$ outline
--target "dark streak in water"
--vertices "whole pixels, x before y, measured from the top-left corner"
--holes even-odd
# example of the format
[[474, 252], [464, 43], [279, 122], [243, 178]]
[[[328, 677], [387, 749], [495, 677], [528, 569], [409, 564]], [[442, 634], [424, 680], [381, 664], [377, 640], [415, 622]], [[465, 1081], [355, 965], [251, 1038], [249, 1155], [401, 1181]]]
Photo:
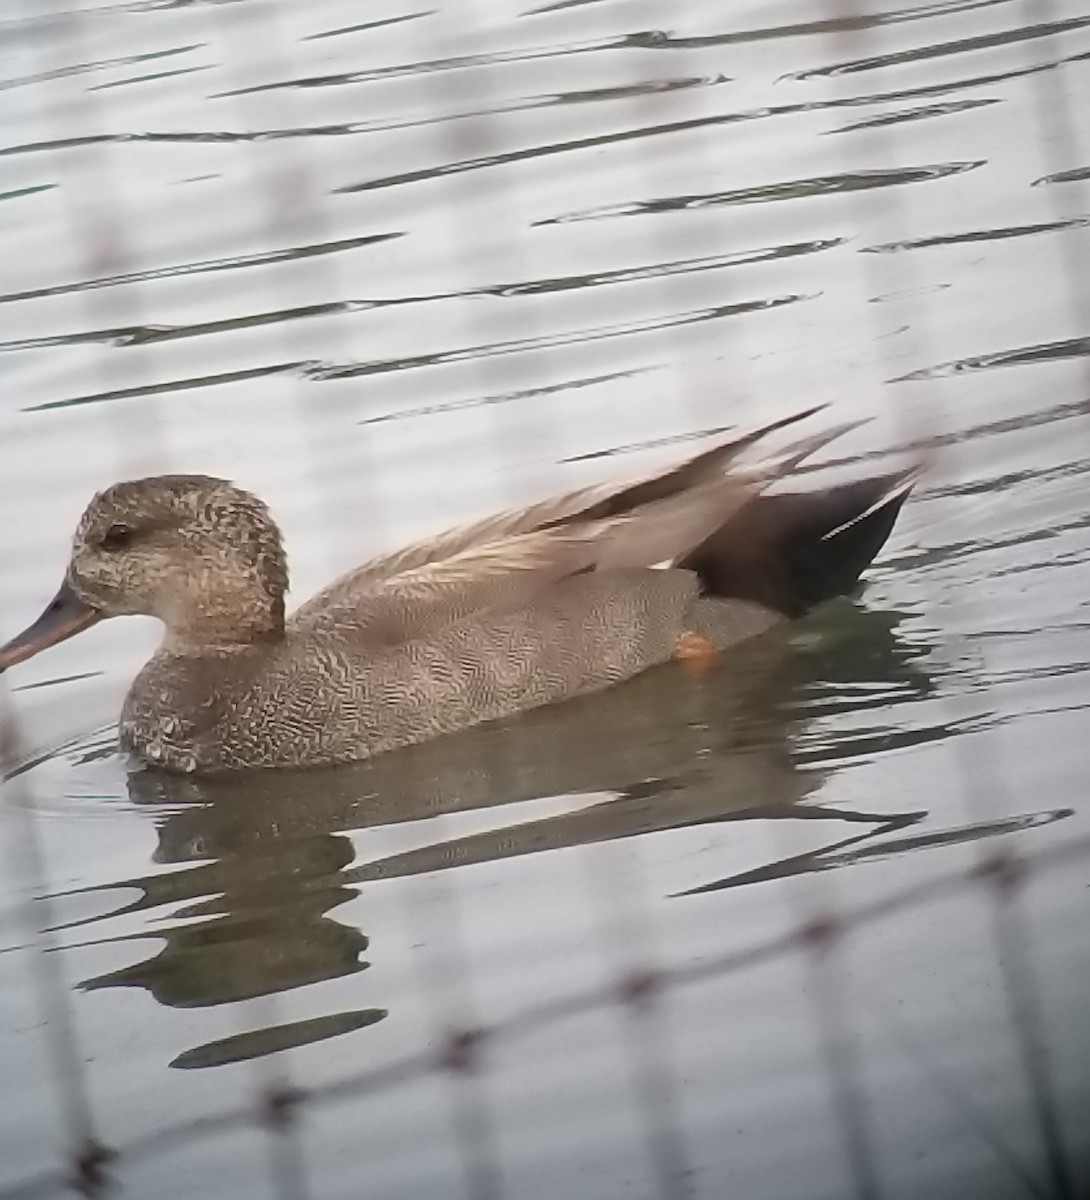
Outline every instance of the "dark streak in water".
[[843, 244], [843, 238], [830, 238], [717, 255], [623, 268], [586, 275], [557, 277], [498, 287], [483, 288], [472, 294], [489, 294], [499, 296], [526, 295], [664, 277], [679, 274], [691, 274], [705, 271], [782, 259], [826, 250]]
[[211, 69], [211, 63], [146, 74], [89, 86], [87, 91], [94, 91], [110, 89], [138, 83], [150, 82], [178, 76], [190, 74]]
[[299, 78], [255, 85], [214, 94], [211, 98], [223, 98], [283, 89], [304, 89], [346, 85], [376, 80], [437, 73], [443, 71], [566, 57], [581, 54], [643, 46], [643, 40], [650, 34], [634, 34], [611, 38], [603, 38], [568, 44], [467, 55], [397, 64], [359, 71]]
[[0, 295], [0, 303], [4, 303], [91, 290], [159, 279], [244, 268], [295, 260], [368, 246], [403, 236], [402, 232], [386, 232], [353, 238], [215, 259], [205, 260], [134, 272]]
[[305, 360], [285, 362], [233, 371], [118, 389], [42, 403], [24, 408], [23, 412], [38, 412], [215, 386], [273, 375], [298, 372], [307, 378], [320, 381], [378, 374], [576, 344], [671, 328], [775, 308], [813, 298], [809, 296], [787, 295], [696, 310], [667, 317], [483, 345], [405, 358], [334, 365]]
[[797, 755], [797, 762], [817, 767], [833, 762], [844, 763], [948, 740], [975, 731], [978, 727], [973, 718], [938, 722], [918, 728], [898, 728], [891, 725], [881, 725], [860, 728], [850, 734], [838, 736], [833, 740], [816, 738], [808, 745], [800, 745]]
[[822, 251], [843, 244], [843, 239], [831, 238], [661, 263], [648, 264], [577, 276], [560, 276], [453, 291], [378, 300], [346, 300], [263, 312], [184, 325], [149, 325], [117, 327], [0, 342], [0, 352], [22, 351], [57, 346], [102, 343], [125, 347], [206, 335], [303, 319], [398, 306], [477, 296], [510, 298], [639, 281], [681, 274], [689, 274], [782, 259]]
[[721, 73], [708, 76], [691, 76], [641, 81], [626, 84], [583, 89], [550, 94], [534, 98], [524, 108], [550, 104], [573, 104], [608, 101], [666, 94], [671, 92], [703, 87], [716, 86], [733, 81], [728, 76]]
[[[507, 152], [463, 160], [371, 179], [335, 188], [335, 193], [351, 193], [375, 190], [459, 174], [479, 169], [512, 164], [561, 153], [593, 148], [676, 132], [695, 130], [752, 119], [757, 116], [768, 115], [768, 109], [757, 112], [731, 113], [640, 127], [558, 142], [546, 143]], [[793, 105], [791, 111], [799, 111], [801, 106]]]
[[[501, 153], [456, 161], [344, 185], [333, 190], [340, 193], [362, 192], [428, 180], [565, 153], [680, 132], [693, 131], [759, 119], [933, 95], [1030, 73], [1057, 65], [1050, 63], [1000, 74], [863, 96], [845, 97], [745, 110], [619, 130], [561, 142], [545, 143]], [[26, 148], [12, 148], [0, 153], [14, 153]]]
[[1083, 167], [1060, 171], [1047, 175], [1035, 180], [1031, 186], [1051, 185], [1058, 183], [1076, 182], [1090, 179], [1090, 166]]
[[758, 41], [799, 37], [858, 33], [870, 29], [961, 13], [1011, 2], [1011, 0], [950, 0], [946, 2], [875, 13], [853, 12], [849, 15], [819, 19], [806, 22], [699, 36], [681, 36], [665, 35], [656, 45], [671, 49], [697, 49], [721, 45], [742, 44]]
[[830, 847], [789, 857], [780, 861], [675, 894], [679, 896], [690, 896], [819, 871], [834, 869], [862, 862], [879, 860], [914, 851], [973, 843], [983, 839], [1041, 827], [1073, 815], [1073, 810], [1065, 807], [972, 824], [951, 829], [931, 831], [864, 845], [857, 844], [888, 831], [888, 828], [845, 840]]
[[690, 311], [665, 317], [519, 339], [397, 359], [389, 359], [339, 365], [319, 365], [305, 368], [304, 373], [309, 378], [320, 380], [349, 378], [504, 355], [578, 344], [667, 329], [771, 309], [813, 298], [813, 296], [788, 295], [759, 300], [729, 304]]
[[[507, 153], [455, 162], [344, 186], [334, 191], [349, 192], [375, 189], [615, 143], [766, 118], [924, 98], [1026, 77], [1090, 58], [1090, 51], [1000, 72], [877, 93], [784, 104], [634, 128], [586, 138], [539, 145]], [[375, 122], [359, 122], [250, 131], [216, 130], [94, 134], [0, 147], [0, 157], [56, 151], [110, 143], [224, 144], [294, 138], [359, 135], [415, 127], [562, 102], [563, 93], [523, 100], [485, 110]], [[707, 84], [717, 81], [715, 77], [696, 82]]]
[[117, 724], [109, 724], [81, 733], [21, 758], [4, 774], [0, 774], [0, 782], [5, 782], [18, 777], [55, 758], [61, 754], [81, 746], [91, 746], [79, 761], [90, 761], [94, 758], [101, 758], [117, 752]]
[[182, 325], [148, 325], [102, 328], [76, 333], [54, 335], [0, 342], [0, 352], [7, 352], [63, 346], [102, 343], [121, 347], [136, 346], [191, 337], [201, 336], [319, 316], [340, 314], [366, 307], [377, 307], [382, 303], [348, 302], [330, 302], [287, 309], [248, 314], [244, 316]]
[[860, 248], [861, 253], [892, 253], [929, 247], [999, 240], [1090, 226], [1090, 217], [1076, 218], [1001, 228], [969, 231], [950, 235], [939, 235], [881, 244]]
[[[1052, 466], [1009, 471], [960, 483], [929, 486], [925, 493], [929, 499], [962, 499], [981, 496], [1006, 496], [1014, 489], [1030, 484], [1039, 487], [1055, 484], [1082, 488], [1082, 476], [1090, 475], [1090, 459], [1076, 458], [1073, 462], [1066, 459]], [[1020, 531], [1012, 536], [977, 535], [972, 541], [950, 543], [933, 552], [930, 561], [949, 561], [962, 555], [962, 551], [972, 554], [985, 550], [1004, 550], [1020, 548], [1036, 541], [1049, 540], [1058, 532], [1086, 527], [1086, 519], [1081, 518], [1069, 524], [1054, 524], [1038, 529]], [[956, 441], [965, 442], [972, 435], [959, 435]], [[1049, 422], [1027, 422], [1025, 428]], [[1084, 403], [1083, 412], [1090, 412]]]
[[950, 0], [944, 3], [912, 7], [871, 16], [835, 18], [797, 24], [753, 29], [696, 37], [678, 37], [657, 29], [637, 31], [617, 38], [606, 38], [534, 48], [525, 48], [404, 63], [362, 71], [301, 78], [258, 85], [218, 94], [224, 96], [278, 89], [338, 86], [381, 78], [399, 77], [517, 62], [556, 58], [611, 50], [686, 49], [844, 31], [905, 22], [995, 6], [1011, 0]]
[[628, 443], [616, 444], [604, 449], [594, 450], [565, 457], [558, 460], [562, 464], [590, 461], [618, 456], [645, 450], [684, 444], [707, 437], [719, 436], [737, 427], [729, 425], [722, 425], [691, 430], [681, 433], [645, 439]]
[[537, 8], [527, 10], [518, 15], [526, 17], [552, 13], [569, 9], [587, 6], [598, 3], [609, 2], [609, 0], [556, 0], [556, 2], [544, 5]]
[[951, 115], [978, 108], [993, 105], [1001, 102], [999, 98], [983, 98], [973, 100], [953, 101], [945, 103], [920, 107], [889, 113], [843, 125], [835, 129], [826, 131], [827, 134], [845, 133], [862, 129], [879, 128], [905, 123]]
[[24, 143], [0, 148], [0, 158], [27, 153], [35, 153], [78, 148], [94, 145], [129, 140], [129, 135], [105, 134], [96, 134], [74, 137], [67, 137], [38, 142]]
[[956, 78], [938, 83], [913, 87], [884, 93], [841, 98], [837, 100], [814, 104], [812, 108], [855, 106], [900, 99], [920, 98], [962, 91], [970, 88], [993, 85], [1046, 72], [1068, 64], [1084, 61], [1090, 58], [1090, 52], [1081, 52], [1065, 56], [989, 74]]
[[519, 98], [481, 108], [464, 109], [452, 112], [308, 126], [238, 130], [182, 130], [130, 132], [87, 135], [0, 147], [0, 157], [64, 150], [99, 144], [233, 145], [279, 140], [354, 136], [433, 126], [447, 123], [528, 111], [556, 105], [603, 102], [720, 85], [731, 81], [728, 76], [716, 74], [647, 80], [629, 84], [558, 92]]
[[964, 173], [985, 164], [982, 160], [915, 167], [867, 170], [828, 176], [822, 176], [712, 193], [693, 194], [613, 205], [579, 211], [537, 221], [534, 225], [549, 225], [604, 218], [676, 211], [723, 205], [758, 203], [856, 191], [928, 181]]
[[67, 683], [85, 680], [103, 675], [104, 671], [97, 670], [55, 677], [11, 688], [12, 692], [21, 692], [39, 689]]
[[115, 389], [87, 395], [47, 402], [23, 408], [22, 412], [39, 412], [80, 406], [114, 400], [128, 399], [215, 386], [278, 374], [286, 374], [309, 365], [305, 360], [275, 364], [154, 384]]
[[893, 855], [915, 850], [970, 843], [985, 838], [1042, 827], [1074, 815], [1071, 808], [1058, 808], [1040, 812], [1030, 813], [943, 830], [927, 832], [873, 844], [842, 855], [823, 856], [822, 867], [826, 869], [859, 861], [884, 859]]
[[[1070, 420], [1082, 420], [1090, 414], [1090, 397], [1076, 401], [1057, 404], [997, 420], [969, 423], [955, 433], [935, 434], [902, 443], [897, 450], [899, 454], [922, 452], [932, 454], [943, 447], [953, 446], [987, 437], [998, 436]], [[918, 486], [913, 493], [918, 499], [924, 496], [933, 498], [983, 493], [1001, 493], [1025, 480], [992, 475], [979, 484], [940, 485]], [[865, 452], [826, 458], [817, 467], [804, 464], [797, 469], [801, 475], [813, 470], [852, 468], [883, 461], [889, 457], [888, 450], [871, 450]], [[1047, 477], [1067, 477], [1063, 470], [1056, 469], [1052, 472], [1033, 471], [1026, 474], [1025, 479], [1043, 480]]]
[[1064, 20], [1000, 31], [928, 46], [916, 47], [892, 53], [843, 62], [826, 67], [809, 69], [789, 74], [783, 78], [799, 80], [826, 77], [835, 77], [937, 58], [957, 55], [1065, 33], [1090, 26], [1090, 16]]
[[384, 1019], [389, 1013], [383, 1009], [364, 1009], [326, 1015], [299, 1021], [251, 1030], [212, 1041], [182, 1052], [169, 1063], [170, 1067], [181, 1069], [205, 1068], [232, 1064], [311, 1044], [372, 1025]]
[[34, 85], [106, 69], [128, 66], [176, 55], [185, 54], [204, 47], [204, 42], [174, 48], [83, 63], [8, 80], [0, 80], [0, 90], [9, 90], [23, 86]]
[[397, 16], [373, 20], [354, 25], [336, 28], [304, 36], [300, 41], [309, 41], [361, 32], [367, 32], [435, 15], [437, 10], [424, 10]]
[[49, 184], [36, 185], [5, 192], [0, 192], [0, 201], [16, 199], [40, 193], [57, 188], [57, 183], [47, 183]]
[[887, 382], [898, 382], [938, 378], [999, 367], [1013, 366], [1090, 356], [1090, 337], [1080, 337], [950, 361], [933, 367], [917, 370]]
[[562, 391], [575, 390], [625, 378], [632, 378], [644, 373], [649, 368], [639, 368], [565, 380], [558, 383], [497, 393], [489, 395], [414, 407], [363, 419], [356, 423], [363, 425], [383, 423], [509, 402], [528, 398], [555, 394]]

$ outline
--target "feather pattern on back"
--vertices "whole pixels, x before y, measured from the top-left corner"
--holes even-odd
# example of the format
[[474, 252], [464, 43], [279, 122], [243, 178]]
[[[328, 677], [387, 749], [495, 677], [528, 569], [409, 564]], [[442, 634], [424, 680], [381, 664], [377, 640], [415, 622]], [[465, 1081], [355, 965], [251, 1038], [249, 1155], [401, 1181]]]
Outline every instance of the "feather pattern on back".
[[289, 620], [294, 630], [330, 630], [349, 623], [365, 638], [370, 634], [382, 644], [418, 636], [479, 610], [500, 609], [527, 602], [548, 584], [579, 571], [626, 566], [651, 566], [672, 562], [694, 548], [762, 490], [854, 425], [841, 425], [790, 445], [773, 460], [728, 472], [740, 454], [768, 434], [815, 413], [809, 409], [703, 452], [680, 466], [649, 475], [635, 483], [595, 485], [564, 493], [454, 528], [371, 561], [347, 573], [299, 608]]

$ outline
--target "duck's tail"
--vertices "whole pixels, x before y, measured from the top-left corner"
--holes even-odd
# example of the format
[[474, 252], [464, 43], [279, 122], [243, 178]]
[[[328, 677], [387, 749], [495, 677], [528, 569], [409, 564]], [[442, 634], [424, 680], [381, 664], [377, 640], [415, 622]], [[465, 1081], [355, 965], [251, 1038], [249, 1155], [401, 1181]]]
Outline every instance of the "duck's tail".
[[821, 602], [854, 591], [861, 574], [885, 543], [914, 481], [916, 472], [906, 472], [842, 484], [819, 493], [757, 494], [714, 533], [675, 564], [696, 572], [706, 595], [749, 601], [792, 618], [802, 616]]

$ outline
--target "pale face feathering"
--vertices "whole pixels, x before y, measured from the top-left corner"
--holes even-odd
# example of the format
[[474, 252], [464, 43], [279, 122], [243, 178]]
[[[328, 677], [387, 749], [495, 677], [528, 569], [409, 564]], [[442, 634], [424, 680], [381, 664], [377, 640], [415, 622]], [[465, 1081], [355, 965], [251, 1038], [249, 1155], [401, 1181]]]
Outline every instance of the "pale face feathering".
[[77, 527], [64, 583], [38, 622], [26, 631], [25, 649], [9, 656], [6, 667], [107, 617], [138, 614], [158, 617], [167, 628], [163, 648], [177, 654], [234, 648], [284, 637], [284, 596], [287, 589], [287, 566], [279, 532], [263, 501], [225, 481], [199, 475], [172, 475], [117, 483], [92, 498]]
[[145, 613], [162, 619], [173, 647], [242, 643], [283, 636], [287, 567], [280, 536], [266, 506], [254, 496], [226, 482], [211, 477], [179, 475], [118, 483], [96, 496], [85, 511], [74, 538], [67, 582], [78, 598], [104, 616]]

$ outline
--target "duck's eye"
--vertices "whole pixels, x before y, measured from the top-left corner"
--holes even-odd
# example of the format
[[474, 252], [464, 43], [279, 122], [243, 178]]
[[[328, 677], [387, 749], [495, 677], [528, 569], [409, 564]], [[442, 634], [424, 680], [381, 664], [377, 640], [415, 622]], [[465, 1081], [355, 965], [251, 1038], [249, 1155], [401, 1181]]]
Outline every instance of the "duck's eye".
[[115, 551], [123, 548], [130, 543], [135, 531], [128, 525], [118, 523], [110, 526], [101, 539], [101, 546], [108, 551]]

